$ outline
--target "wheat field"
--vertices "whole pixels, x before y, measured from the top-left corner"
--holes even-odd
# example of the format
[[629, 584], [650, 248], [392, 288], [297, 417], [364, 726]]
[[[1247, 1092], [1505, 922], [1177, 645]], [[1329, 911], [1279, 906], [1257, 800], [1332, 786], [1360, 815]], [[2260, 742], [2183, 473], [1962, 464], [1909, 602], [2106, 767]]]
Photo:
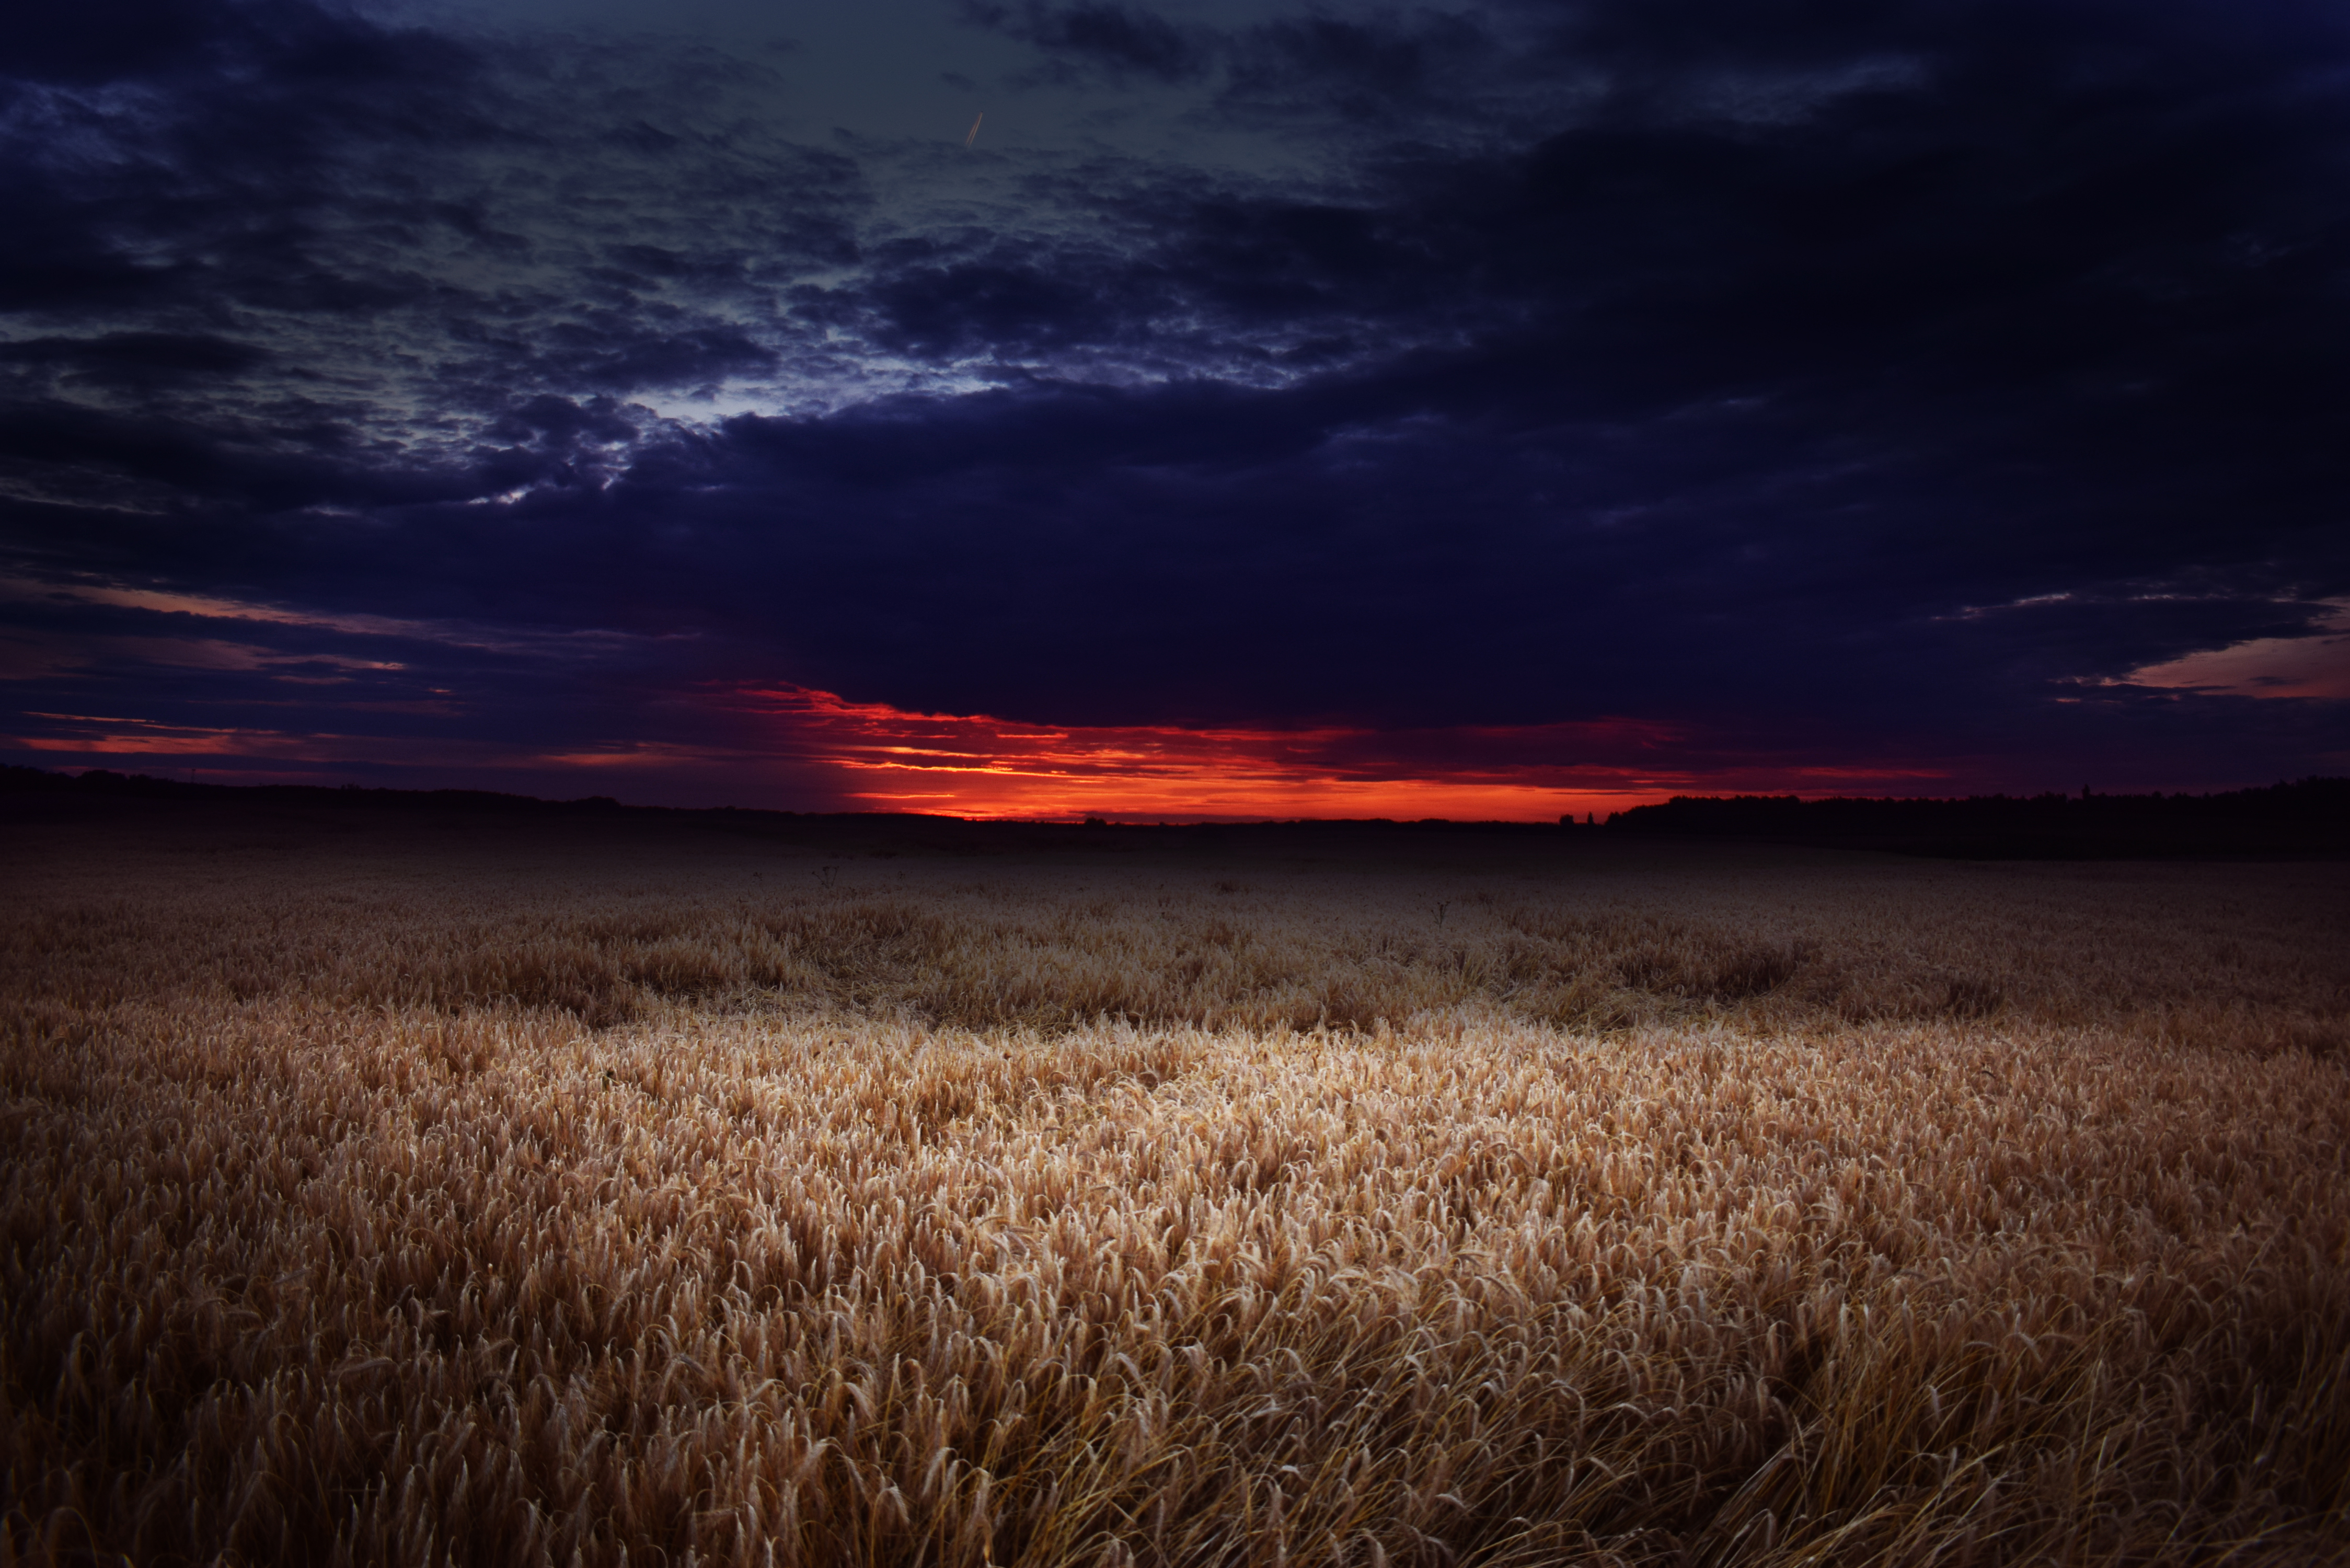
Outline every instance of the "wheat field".
[[2336, 865], [1979, 866], [1577, 838], [1319, 840], [952, 855], [641, 828], [343, 823], [312, 815], [11, 825], [0, 935], [0, 1142], [5, 1145], [0, 1563], [1323, 1564], [2302, 1563], [2350, 1560], [2350, 881]]

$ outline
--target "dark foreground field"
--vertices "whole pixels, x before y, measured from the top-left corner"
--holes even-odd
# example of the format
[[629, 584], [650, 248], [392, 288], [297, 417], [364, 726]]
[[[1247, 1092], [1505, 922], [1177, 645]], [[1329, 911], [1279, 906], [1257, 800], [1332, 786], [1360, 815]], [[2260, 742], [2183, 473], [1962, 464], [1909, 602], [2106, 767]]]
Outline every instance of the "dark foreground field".
[[360, 812], [128, 801], [23, 812], [1, 828], [0, 1561], [411, 1563], [2303, 1563], [2350, 1559], [2350, 897], [2340, 865], [1986, 865], [1525, 832], [995, 833], [833, 823], [750, 833], [708, 819]]

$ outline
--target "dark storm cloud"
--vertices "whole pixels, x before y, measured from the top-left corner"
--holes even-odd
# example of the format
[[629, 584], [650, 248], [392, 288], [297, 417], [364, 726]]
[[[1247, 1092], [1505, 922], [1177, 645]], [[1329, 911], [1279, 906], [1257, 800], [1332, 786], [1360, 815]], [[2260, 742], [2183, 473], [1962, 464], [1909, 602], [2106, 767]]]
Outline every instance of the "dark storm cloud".
[[[1475, 18], [1422, 11], [1404, 18], [1388, 13], [1359, 19], [1325, 14], [1277, 18], [1232, 31], [1171, 22], [1146, 7], [1098, 2], [1062, 6], [1031, 1], [1018, 7], [965, 0], [961, 11], [967, 20], [1034, 46], [1048, 63], [1031, 81], [1076, 82], [1139, 78], [1173, 85], [1217, 78], [1221, 112], [1253, 116], [1271, 110], [1333, 109], [1356, 117], [1468, 107], [1457, 100], [1439, 104], [1437, 93], [1447, 87], [1467, 88], [1488, 111], [1495, 106], [1491, 90], [1510, 74], [1502, 42]], [[1471, 70], [1484, 73], [1482, 80], [1466, 79]]]
[[631, 441], [640, 433], [639, 426], [630, 422], [608, 398], [595, 399], [584, 405], [559, 397], [542, 395], [521, 404], [486, 430], [485, 434], [510, 441], [539, 441], [563, 446], [588, 443], [606, 445]]
[[[255, 354], [316, 334], [314, 375], [346, 379], [394, 368], [448, 376], [520, 354], [545, 354], [547, 374], [592, 386], [678, 385], [772, 361], [734, 317], [779, 265], [836, 264], [855, 254], [840, 215], [857, 199], [855, 169], [838, 155], [757, 134], [717, 135], [707, 123], [772, 85], [763, 67], [691, 53], [649, 62], [619, 47], [529, 49], [386, 27], [286, 0], [158, 8], [94, 5], [99, 23], [0, 41], [0, 162], [15, 222], [0, 243], [0, 308], [32, 317], [150, 317], [133, 328], [243, 339]], [[201, 36], [202, 46], [156, 52], [137, 41], [145, 33]]]
[[625, 319], [588, 323], [568, 320], [555, 327], [549, 336], [562, 368], [557, 379], [578, 384], [625, 390], [712, 382], [737, 371], [770, 368], [779, 357], [736, 328], [707, 327], [662, 337], [648, 337], [639, 322]]
[[[1113, 147], [1017, 164], [1013, 202], [920, 149], [796, 141], [755, 119], [768, 68], [683, 50], [530, 55], [282, 5], [156, 12], [148, 30], [58, 27], [9, 43], [4, 180], [36, 220], [0, 240], [0, 300], [22, 325], [0, 350], [0, 458], [12, 571], [129, 580], [549, 639], [588, 628], [635, 651], [577, 656], [598, 691], [558, 701], [562, 663], [463, 659], [479, 712], [604, 713], [702, 681], [787, 680], [910, 708], [1087, 723], [1553, 724], [1630, 715], [1673, 722], [1710, 756], [1932, 753], [1995, 779], [2104, 755], [2183, 783], [2199, 768], [2311, 769], [2345, 744], [2339, 708], [2108, 685], [2193, 649], [2313, 632], [2350, 589], [2350, 409], [2349, 25], [2316, 5], [1772, 5], [1626, 0], [1482, 14], [1311, 14], [1220, 31], [1117, 5], [972, 9], [1070, 92], [1181, 91], [1199, 127], [1282, 126], [1316, 171], [1179, 165]], [[753, 386], [697, 421], [673, 401]], [[366, 674], [417, 697], [446, 675]], [[287, 668], [256, 662], [239, 680], [282, 690]]]
[[967, 0], [962, 12], [975, 25], [995, 28], [1036, 47], [1067, 75], [1088, 68], [1116, 78], [1131, 74], [1170, 83], [1201, 77], [1211, 64], [1213, 37], [1202, 29], [1181, 27], [1147, 10], [1113, 4], [1087, 3], [1061, 7], [1031, 2], [1017, 8]]
[[93, 337], [41, 337], [0, 344], [0, 363], [52, 369], [69, 378], [104, 383], [133, 386], [194, 376], [224, 374], [250, 369], [267, 358], [265, 352], [250, 345], [203, 333], [110, 332]]
[[910, 265], [896, 269], [860, 292], [858, 317], [876, 343], [896, 353], [946, 363], [978, 354], [999, 359], [1031, 360], [1076, 345], [1118, 343], [1149, 324], [1150, 307], [1166, 301], [1150, 297], [1149, 280], [1122, 263], [1088, 266], [1076, 257], [1056, 256], [1045, 259], [1008, 252], [952, 258], [938, 265]]
[[356, 165], [377, 169], [496, 134], [478, 107], [491, 86], [480, 57], [431, 34], [384, 31], [286, 0], [236, 5], [115, 4], [43, 8], [43, 16], [0, 37], [0, 78], [5, 78], [5, 196], [17, 217], [0, 253], [0, 303], [13, 309], [107, 304], [118, 308], [262, 294], [280, 304], [290, 282], [317, 308], [368, 309], [401, 292], [380, 280], [336, 277], [307, 254], [319, 212], [345, 195]]
[[14, 20], [0, 48], [0, 60], [13, 79], [90, 85], [135, 75], [162, 73], [209, 55], [214, 49], [221, 20], [234, 25], [238, 18], [216, 18], [199, 6], [171, 0], [147, 4], [41, 6]]
[[[1976, 505], [2028, 495], [1912, 502], [1887, 528], [1878, 491], [1964, 485], [1967, 476], [1928, 460], [1838, 473], [1832, 444], [1792, 421], [1746, 410], [1689, 414], [1667, 432], [1447, 421], [1428, 409], [1450, 376], [1433, 375], [1266, 391], [1041, 388], [796, 422], [738, 419], [713, 441], [645, 457], [605, 504], [669, 520], [673, 553], [634, 568], [702, 582], [720, 560], [761, 562], [745, 585], [827, 585], [788, 612], [809, 680], [946, 711], [990, 711], [1015, 670], [1035, 710], [1078, 722], [1274, 720], [1302, 714], [1383, 723], [1515, 722], [1663, 710], [1777, 723], [1818, 707], [1895, 724], [1906, 711], [1946, 727], [1954, 710], [2010, 722], [2016, 695], [2055, 679], [2119, 674], [2189, 639], [2227, 642], [2307, 623], [2247, 587], [2267, 572], [2264, 540], [2238, 545], [2232, 574], [2180, 540], [2132, 556], [2139, 572], [2222, 571], [2228, 591], [2184, 604], [2131, 595], [1969, 614], [1969, 603], [2073, 576], [2072, 563], [2019, 561], [2013, 535], [1966, 539]], [[1579, 472], [1556, 459], [1562, 444], [1604, 452]], [[2062, 524], [2038, 512], [2015, 520], [2027, 527]]]
[[1230, 67], [1220, 106], [1232, 115], [1328, 109], [1355, 120], [1382, 122], [1502, 109], [1511, 101], [1490, 92], [1518, 76], [1505, 46], [1474, 18], [1422, 13], [1406, 19], [1350, 20], [1324, 15], [1263, 23], [1236, 36], [1224, 52]]

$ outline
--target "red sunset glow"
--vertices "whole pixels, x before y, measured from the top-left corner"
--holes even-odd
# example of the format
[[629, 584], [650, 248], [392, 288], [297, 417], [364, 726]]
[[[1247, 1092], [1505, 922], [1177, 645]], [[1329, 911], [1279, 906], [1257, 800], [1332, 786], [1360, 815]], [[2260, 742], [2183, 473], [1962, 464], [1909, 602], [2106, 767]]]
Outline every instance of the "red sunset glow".
[[[1299, 730], [1045, 725], [978, 715], [917, 712], [793, 685], [707, 690], [684, 702], [696, 738], [554, 749], [449, 738], [423, 745], [400, 735], [170, 724], [134, 717], [36, 712], [44, 731], [5, 738], [63, 765], [98, 765], [222, 783], [404, 782], [408, 769], [427, 768], [472, 786], [553, 795], [607, 794], [642, 803], [908, 813], [996, 819], [1239, 820], [1305, 817], [1542, 821], [1616, 811], [1684, 793], [1911, 791], [1941, 774], [1924, 768], [1850, 766], [1698, 771], [1669, 763], [1684, 737], [1669, 723], [1619, 718], [1572, 723], [1387, 731], [1336, 726]], [[350, 703], [348, 711], [414, 712], [427, 703]], [[463, 714], [463, 702], [429, 703], [432, 713]]]
[[1508, 752], [1562, 753], [1604, 742], [1613, 750], [1669, 738], [1664, 727], [1630, 722], [1446, 732], [1440, 751], [1457, 759], [1495, 753], [1481, 764], [1417, 769], [1404, 753], [1430, 737], [1333, 727], [1297, 731], [1035, 725], [977, 715], [921, 714], [795, 687], [743, 694], [790, 744], [844, 771], [846, 794], [866, 808], [1003, 819], [1097, 815], [1135, 820], [1314, 816], [1543, 820], [1568, 812], [1609, 811], [1662, 796], [1654, 781], [1627, 772], [1509, 761]]

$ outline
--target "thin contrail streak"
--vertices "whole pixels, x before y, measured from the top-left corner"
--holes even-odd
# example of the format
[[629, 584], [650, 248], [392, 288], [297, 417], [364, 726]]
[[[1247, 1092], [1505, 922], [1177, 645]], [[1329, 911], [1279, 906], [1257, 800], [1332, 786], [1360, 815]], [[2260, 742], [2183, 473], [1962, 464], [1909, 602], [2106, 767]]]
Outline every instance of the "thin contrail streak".
[[983, 117], [983, 110], [975, 119], [965, 139], [965, 144], [967, 151], [974, 140]]

